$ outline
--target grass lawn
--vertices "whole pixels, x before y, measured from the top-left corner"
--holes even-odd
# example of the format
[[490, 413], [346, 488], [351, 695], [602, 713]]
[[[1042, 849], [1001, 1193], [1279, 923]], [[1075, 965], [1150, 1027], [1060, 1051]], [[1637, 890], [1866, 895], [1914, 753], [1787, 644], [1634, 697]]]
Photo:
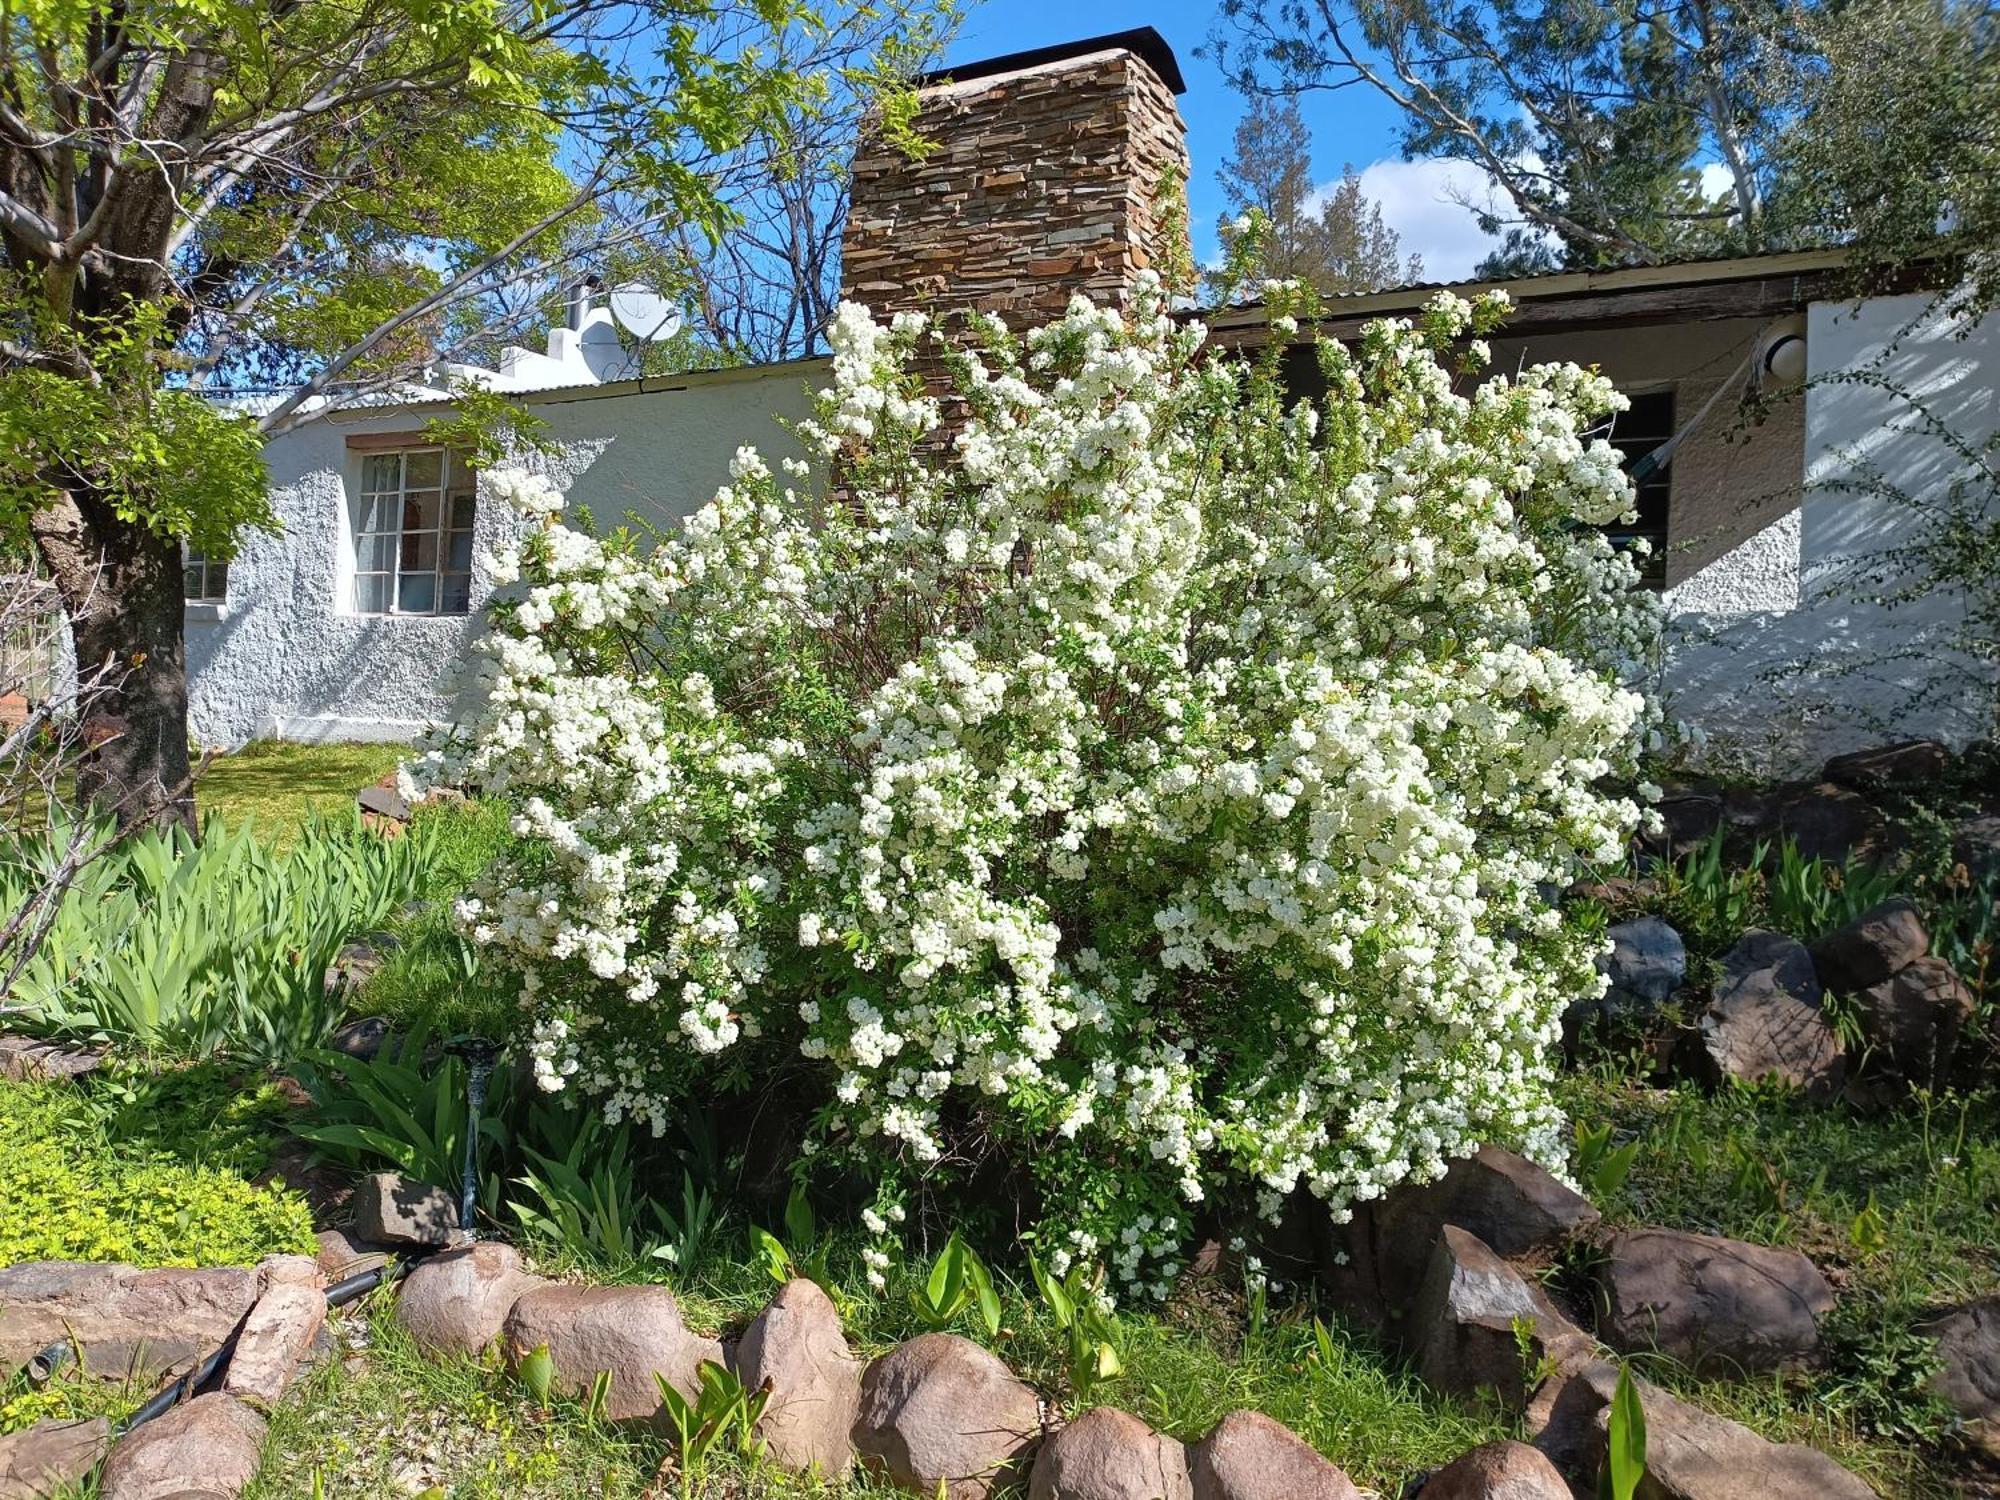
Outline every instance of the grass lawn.
[[361, 789], [393, 771], [409, 747], [396, 743], [299, 744], [265, 739], [214, 759], [197, 783], [197, 802], [203, 816], [219, 812], [232, 826], [249, 818], [284, 842], [316, 812], [344, 815]]

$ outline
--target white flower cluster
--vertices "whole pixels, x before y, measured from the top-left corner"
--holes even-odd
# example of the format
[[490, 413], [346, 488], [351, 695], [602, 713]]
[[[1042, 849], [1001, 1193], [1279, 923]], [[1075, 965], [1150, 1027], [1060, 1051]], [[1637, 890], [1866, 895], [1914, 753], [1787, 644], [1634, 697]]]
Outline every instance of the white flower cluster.
[[914, 371], [932, 333], [912, 314], [884, 327], [847, 305], [830, 328], [834, 376], [781, 479], [747, 449], [712, 502], [651, 549], [546, 525], [518, 544], [519, 594], [494, 610], [489, 688], [477, 721], [433, 752], [428, 768], [509, 798], [520, 844], [459, 906], [465, 931], [524, 972], [537, 1079], [657, 1124], [674, 1094], [768, 1048], [822, 1070], [822, 1139], [896, 1172], [946, 1161], [961, 1130], [1010, 1148], [1073, 1249], [1102, 1250], [1125, 1287], [1158, 1291], [1178, 1269], [1194, 1203], [1219, 1190], [1270, 1214], [1301, 1185], [1340, 1212], [1489, 1138], [1560, 1156], [1546, 1057], [1564, 1004], [1597, 985], [1592, 942], [1565, 927], [1545, 893], [1626, 839], [1640, 809], [1602, 788], [1630, 771], [1650, 715], [1621, 677], [1646, 652], [1657, 608], [1596, 527], [1633, 504], [1615, 452], [1585, 432], [1621, 399], [1593, 372], [1545, 366], [1464, 389], [1449, 367], [1498, 311], [1442, 295], [1419, 320], [1372, 324], [1355, 350], [1319, 345], [1323, 396], [1284, 392], [1275, 365], [1213, 354], [1149, 284], [1126, 316], [1082, 302], [1020, 343], [986, 320], [962, 344], [937, 340], [960, 402], [953, 437], [938, 441], [941, 406]]

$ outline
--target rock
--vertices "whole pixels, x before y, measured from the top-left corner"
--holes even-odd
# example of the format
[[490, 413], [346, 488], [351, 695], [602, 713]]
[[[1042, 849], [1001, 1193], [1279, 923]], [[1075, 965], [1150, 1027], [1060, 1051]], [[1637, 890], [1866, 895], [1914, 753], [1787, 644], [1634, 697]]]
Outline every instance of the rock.
[[1660, 1351], [1705, 1375], [1733, 1375], [1771, 1370], [1811, 1355], [1819, 1346], [1819, 1320], [1834, 1306], [1834, 1293], [1812, 1262], [1799, 1252], [1666, 1229], [1642, 1229], [1613, 1236], [1598, 1274], [1599, 1336], [1622, 1352]]
[[1928, 952], [1929, 935], [1914, 903], [1903, 897], [1895, 897], [1878, 904], [1851, 923], [1813, 944], [1810, 953], [1817, 979], [1825, 989], [1841, 994], [1854, 994], [1881, 983]]
[[98, 1500], [234, 1500], [256, 1475], [265, 1434], [265, 1420], [246, 1404], [220, 1392], [199, 1396], [128, 1434], [114, 1446], [101, 1474]]
[[576, 1397], [588, 1391], [600, 1371], [611, 1374], [603, 1415], [618, 1422], [659, 1420], [661, 1401], [655, 1373], [691, 1402], [700, 1396], [699, 1365], [704, 1361], [725, 1362], [721, 1343], [689, 1332], [671, 1290], [658, 1286], [588, 1286], [551, 1283], [527, 1292], [516, 1301], [503, 1327], [504, 1348], [510, 1368], [545, 1344], [554, 1364], [556, 1388]]
[[437, 1186], [415, 1182], [396, 1172], [378, 1172], [363, 1177], [355, 1188], [351, 1204], [353, 1228], [359, 1239], [397, 1246], [441, 1247], [452, 1244], [459, 1231], [459, 1206], [452, 1194]]
[[1963, 866], [1975, 880], [2000, 869], [2000, 815], [1985, 815], [1960, 823], [1953, 832], [1952, 855], [1955, 863]]
[[1028, 1500], [1193, 1500], [1187, 1452], [1178, 1440], [1157, 1433], [1138, 1418], [1112, 1407], [1098, 1407], [1086, 1412], [1044, 1442], [1034, 1462]]
[[2000, 1463], [2000, 1295], [1989, 1295], [1945, 1312], [1926, 1324], [1924, 1330], [1934, 1338], [1941, 1367], [1931, 1381], [1932, 1391], [1957, 1411], [1963, 1420], [1965, 1438], [1992, 1460]]
[[1358, 1312], [1375, 1318], [1404, 1309], [1425, 1274], [1442, 1225], [1449, 1222], [1467, 1230], [1505, 1258], [1556, 1246], [1600, 1217], [1588, 1201], [1540, 1167], [1510, 1151], [1490, 1145], [1451, 1163], [1444, 1177], [1427, 1184], [1402, 1184], [1377, 1203], [1359, 1205], [1343, 1236], [1350, 1264], [1340, 1269], [1335, 1284], [1352, 1289], [1348, 1299]]
[[499, 1335], [517, 1299], [544, 1282], [524, 1269], [514, 1249], [494, 1241], [480, 1241], [464, 1248], [438, 1253], [414, 1267], [403, 1283], [397, 1300], [396, 1317], [419, 1345], [432, 1352], [472, 1356], [483, 1352]]
[[[1805, 1445], [1771, 1443], [1739, 1424], [1683, 1402], [1634, 1377], [1647, 1428], [1647, 1477], [1638, 1493], [1647, 1500], [1876, 1500], [1875, 1493], [1866, 1483], [1822, 1453]], [[1609, 1407], [1617, 1385], [1618, 1369], [1608, 1362], [1593, 1365], [1566, 1380], [1549, 1425], [1536, 1443], [1562, 1471], [1585, 1486], [1593, 1484], [1606, 1448]]]
[[1654, 805], [1661, 819], [1662, 831], [1655, 841], [1657, 852], [1670, 858], [1681, 858], [1708, 840], [1727, 819], [1722, 796], [1704, 789], [1692, 788], [1672, 791]]
[[314, 1259], [302, 1256], [272, 1256], [259, 1265], [260, 1293], [242, 1326], [222, 1384], [222, 1390], [266, 1411], [277, 1404], [324, 1324], [326, 1313], [325, 1283]]
[[1921, 957], [1904, 966], [1888, 979], [1859, 993], [1862, 1022], [1874, 1053], [1892, 1072], [1916, 1082], [1933, 1083], [1947, 1072], [1961, 1036], [1977, 1009], [1974, 994], [1947, 961], [1936, 957]]
[[1431, 1476], [1419, 1492], [1418, 1500], [1571, 1500], [1570, 1488], [1552, 1462], [1537, 1449], [1525, 1443], [1502, 1440], [1473, 1449]]
[[0, 1500], [51, 1500], [78, 1492], [110, 1447], [110, 1427], [105, 1417], [74, 1421], [45, 1420], [0, 1437]]
[[84, 1367], [99, 1378], [147, 1382], [170, 1368], [215, 1349], [234, 1332], [257, 1298], [258, 1274], [246, 1268], [140, 1270], [126, 1265], [61, 1262], [27, 1262], [0, 1269], [0, 1371], [16, 1370], [41, 1349], [58, 1342], [73, 1342]]
[[379, 1055], [390, 1032], [390, 1025], [386, 1017], [372, 1016], [360, 1018], [344, 1023], [333, 1032], [328, 1042], [329, 1049], [362, 1062], [372, 1061]]
[[1613, 945], [1611, 953], [1599, 957], [1598, 970], [1606, 976], [1609, 987], [1603, 996], [1576, 1002], [1564, 1019], [1572, 1044], [1578, 1031], [1596, 1021], [1616, 1026], [1644, 1026], [1652, 1023], [1686, 977], [1687, 955], [1682, 937], [1669, 925], [1657, 917], [1647, 916], [1614, 925], [1606, 933]]
[[1777, 808], [1777, 830], [1793, 839], [1802, 858], [1839, 862], [1857, 857], [1866, 858], [1882, 851], [1888, 830], [1886, 818], [1863, 796], [1851, 789], [1829, 782], [1823, 782], [1794, 791]]
[[1599, 962], [1601, 970], [1606, 973], [1612, 987], [1606, 998], [1619, 1008], [1655, 1012], [1666, 1003], [1685, 980], [1687, 965], [1686, 947], [1679, 933], [1659, 917], [1647, 916], [1612, 926], [1607, 934], [1613, 945], [1612, 952]]
[[1190, 1471], [1194, 1500], [1360, 1500], [1360, 1493], [1344, 1473], [1286, 1427], [1258, 1411], [1239, 1410], [1225, 1415], [1190, 1453]]
[[932, 1333], [918, 1336], [871, 1363], [865, 1373], [852, 1441], [863, 1466], [930, 1500], [942, 1490], [947, 1500], [985, 1500], [1014, 1480], [1040, 1433], [1040, 1404], [1033, 1390], [1014, 1377], [1003, 1362], [980, 1346], [955, 1335]]
[[319, 1247], [315, 1263], [328, 1284], [332, 1285], [364, 1271], [373, 1270], [390, 1263], [397, 1253], [393, 1247], [375, 1244], [363, 1239], [350, 1228], [336, 1228], [322, 1231], [316, 1236]]
[[1407, 1334], [1416, 1368], [1428, 1384], [1445, 1394], [1469, 1396], [1480, 1390], [1493, 1390], [1507, 1411], [1521, 1411], [1544, 1375], [1587, 1365], [1596, 1353], [1590, 1338], [1558, 1312], [1540, 1287], [1526, 1280], [1478, 1238], [1453, 1224], [1443, 1227], [1413, 1309]]
[[399, 823], [407, 823], [411, 814], [410, 802], [396, 790], [393, 780], [385, 777], [385, 784], [379, 783], [362, 789], [357, 795], [357, 804], [363, 814]]
[[1721, 960], [1723, 975], [1713, 986], [1711, 1001], [1698, 1022], [1702, 1069], [1713, 1077], [1751, 1082], [1771, 1078], [1822, 1095], [1840, 1086], [1846, 1064], [1837, 1037], [1821, 1008], [1822, 993], [1808, 951], [1795, 940], [1778, 933], [1755, 931], [1747, 934]]
[[1838, 755], [1827, 761], [1821, 772], [1821, 781], [1862, 791], [1879, 791], [1897, 787], [1919, 786], [1936, 780], [1951, 769], [1952, 754], [1937, 741], [1919, 739]]
[[838, 1478], [850, 1467], [853, 1457], [850, 1434], [859, 1405], [862, 1361], [852, 1356], [835, 1304], [816, 1283], [802, 1278], [789, 1281], [745, 1330], [734, 1351], [735, 1368], [745, 1388], [754, 1390], [769, 1381], [773, 1393], [758, 1427], [771, 1459], [785, 1469], [802, 1472], [816, 1468], [826, 1478]]
[[101, 1065], [102, 1055], [100, 1051], [71, 1047], [24, 1036], [0, 1036], [0, 1079], [18, 1082], [50, 1080], [72, 1080], [96, 1070]]

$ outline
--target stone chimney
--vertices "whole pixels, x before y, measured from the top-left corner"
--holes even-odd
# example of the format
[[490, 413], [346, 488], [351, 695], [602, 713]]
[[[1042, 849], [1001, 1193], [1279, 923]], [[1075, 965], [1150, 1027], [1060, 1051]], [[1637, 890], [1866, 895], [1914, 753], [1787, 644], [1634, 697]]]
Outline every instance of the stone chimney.
[[1148, 27], [943, 70], [920, 79], [917, 130], [938, 148], [916, 162], [877, 138], [864, 137], [857, 151], [843, 249], [841, 296], [864, 303], [879, 316], [907, 309], [948, 312], [969, 308], [994, 312], [1016, 327], [1058, 315], [1077, 291], [1099, 301], [1123, 301], [1137, 272], [1158, 265], [1167, 249], [1159, 189], [1170, 170], [1184, 189], [1189, 171], [1184, 126], [1174, 99], [1185, 88], [1173, 53], [1157, 32]]

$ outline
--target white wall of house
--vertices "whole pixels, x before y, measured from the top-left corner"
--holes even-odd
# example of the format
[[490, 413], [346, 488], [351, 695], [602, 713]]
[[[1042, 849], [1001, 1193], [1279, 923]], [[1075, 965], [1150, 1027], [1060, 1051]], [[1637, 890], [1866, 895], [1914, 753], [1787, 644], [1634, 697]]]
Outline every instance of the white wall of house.
[[[477, 561], [519, 522], [483, 497], [475, 518], [472, 611], [458, 616], [366, 615], [354, 609], [355, 506], [363, 454], [347, 446], [350, 434], [416, 433], [446, 409], [432, 404], [333, 413], [273, 440], [265, 450], [281, 534], [248, 536], [230, 568], [226, 601], [186, 607], [191, 728], [200, 743], [229, 748], [263, 735], [297, 739], [408, 739], [452, 715], [466, 685], [483, 602], [492, 590]], [[662, 525], [692, 512], [726, 479], [728, 462], [739, 444], [755, 443], [774, 461], [792, 445], [776, 419], [806, 416], [810, 387], [823, 381], [823, 365], [808, 363], [527, 394], [518, 399], [545, 422], [558, 451], [548, 467], [602, 527], [610, 527], [632, 511]]]
[[[1803, 499], [1666, 594], [1672, 618], [1663, 690], [1670, 712], [1707, 732], [1715, 757], [1777, 772], [1804, 772], [1831, 754], [1894, 738], [1928, 736], [1959, 744], [1985, 730], [1992, 677], [1950, 649], [1966, 616], [1963, 598], [1940, 591], [1919, 604], [1887, 608], [1869, 602], [1896, 548], [1906, 547], [1964, 469], [1907, 398], [1854, 376], [1880, 374], [1892, 387], [1915, 394], [1944, 426], [1977, 447], [2000, 430], [2000, 317], [1972, 326], [1937, 315], [1924, 295], [1811, 305], [1807, 320], [1809, 379], [1803, 394]], [[1891, 477], [1903, 498], [1889, 499], [1863, 492], [1871, 471]]]

